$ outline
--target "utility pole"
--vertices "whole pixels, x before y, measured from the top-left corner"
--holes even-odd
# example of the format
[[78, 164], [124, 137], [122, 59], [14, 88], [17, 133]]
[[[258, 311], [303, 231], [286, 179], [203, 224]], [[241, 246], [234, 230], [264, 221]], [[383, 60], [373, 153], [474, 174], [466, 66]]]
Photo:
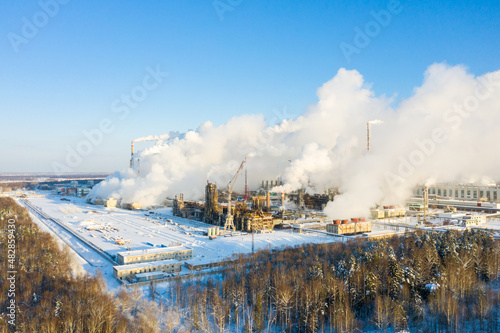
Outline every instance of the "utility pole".
[[252, 235], [252, 255], [254, 255], [254, 230], [253, 223], [251, 227]]

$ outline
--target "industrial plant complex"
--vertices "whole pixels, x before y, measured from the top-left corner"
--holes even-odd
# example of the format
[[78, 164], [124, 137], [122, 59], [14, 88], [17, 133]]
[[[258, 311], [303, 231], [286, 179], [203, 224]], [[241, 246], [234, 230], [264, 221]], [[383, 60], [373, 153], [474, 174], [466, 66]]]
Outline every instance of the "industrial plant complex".
[[[375, 240], [401, 233], [422, 230], [430, 231], [463, 230], [470, 228], [479, 228], [491, 231], [496, 238], [500, 237], [500, 204], [497, 200], [500, 190], [500, 185], [479, 186], [470, 184], [444, 184], [417, 187], [406, 203], [390, 206], [375, 206], [363, 216], [328, 218], [322, 209], [330, 202], [335, 200], [338, 190], [333, 188], [321, 194], [308, 193], [305, 188], [288, 193], [272, 191], [283, 183], [280, 179], [263, 180], [258, 189], [248, 189], [243, 161], [227, 186], [221, 189], [215, 184], [207, 181], [204, 187], [204, 200], [194, 201], [185, 200], [182, 192], [176, 195], [163, 206], [145, 207], [133, 202], [123, 202], [118, 198], [104, 198], [83, 196], [85, 189], [93, 186], [90, 182], [44, 185], [42, 190], [18, 192], [19, 200], [43, 223], [55, 231], [60, 230], [69, 233], [75, 241], [81, 242], [81, 246], [74, 246], [75, 252], [80, 247], [88, 247], [97, 253], [93, 258], [84, 252], [78, 254], [94, 267], [108, 267], [113, 278], [121, 284], [130, 285], [167, 281], [172, 277], [207, 270], [216, 270], [235, 254], [247, 255], [258, 249], [270, 247], [291, 246], [307, 243], [343, 242], [355, 239]], [[245, 185], [243, 194], [233, 192], [234, 185], [240, 174], [245, 174]]]
[[[186, 200], [183, 193], [177, 193], [170, 198], [164, 197], [164, 204], [145, 207], [138, 202], [127, 201], [117, 196], [101, 197], [92, 195], [91, 188], [103, 180], [72, 181], [39, 184], [36, 191], [20, 191], [17, 195], [21, 204], [27, 207], [38, 220], [56, 233], [67, 232], [67, 244], [93, 267], [106, 267], [118, 283], [130, 286], [154, 281], [158, 283], [176, 276], [207, 270], [215, 271], [235, 255], [250, 255], [257, 249], [285, 246], [293, 246], [308, 243], [345, 242], [354, 239], [373, 241], [400, 233], [422, 230], [430, 232], [474, 228], [489, 230], [495, 238], [500, 238], [500, 185], [442, 184], [415, 187], [411, 198], [393, 205], [374, 205], [362, 216], [326, 216], [324, 208], [341, 194], [337, 188], [331, 188], [317, 194], [312, 187], [303, 187], [293, 191], [283, 192], [283, 180], [279, 177], [261, 180], [259, 188], [249, 188], [245, 157], [228, 182], [221, 187], [213, 181], [198, 185], [203, 189], [204, 197], [197, 200]], [[131, 148], [130, 168], [134, 173], [140, 174], [140, 159], [135, 157], [133, 140]], [[238, 193], [233, 190], [239, 178], [244, 184], [243, 192]], [[369, 125], [367, 126], [368, 146], [369, 151]]]

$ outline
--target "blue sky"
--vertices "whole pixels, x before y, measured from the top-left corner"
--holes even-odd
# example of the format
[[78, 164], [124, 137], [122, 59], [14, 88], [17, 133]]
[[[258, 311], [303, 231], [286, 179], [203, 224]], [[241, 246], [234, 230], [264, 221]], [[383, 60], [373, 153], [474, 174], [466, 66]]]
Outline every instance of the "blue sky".
[[[286, 110], [287, 114], [298, 116], [317, 100], [316, 89], [335, 75], [339, 68], [357, 69], [376, 93], [403, 98], [411, 95], [414, 87], [421, 84], [425, 69], [433, 63], [465, 64], [476, 76], [499, 69], [500, 2], [455, 0], [437, 1], [400, 1], [401, 13], [391, 15], [390, 22], [348, 61], [340, 49], [341, 42], [355, 46], [356, 26], [363, 31], [374, 19], [371, 13], [389, 9], [391, 1], [265, 1], [261, 0], [181, 1], [87, 1], [71, 0], [13, 1], [7, 0], [0, 3], [0, 55], [0, 106], [2, 117], [0, 172], [54, 171], [54, 161], [66, 166], [67, 147], [74, 149], [85, 137], [82, 132], [98, 128], [102, 119], [108, 119], [113, 127], [92, 149], [90, 154], [71, 167], [71, 171], [114, 171], [127, 165], [129, 157], [129, 141], [137, 137], [194, 129], [208, 119], [218, 126], [237, 114], [260, 113], [272, 119], [274, 110]], [[168, 74], [123, 120], [113, 111], [112, 103], [137, 87], [150, 72], [156, 68]], [[26, 21], [39, 30], [26, 38]], [[53, 11], [52, 16], [44, 13], [41, 4]], [[214, 3], [228, 11], [218, 13]]]

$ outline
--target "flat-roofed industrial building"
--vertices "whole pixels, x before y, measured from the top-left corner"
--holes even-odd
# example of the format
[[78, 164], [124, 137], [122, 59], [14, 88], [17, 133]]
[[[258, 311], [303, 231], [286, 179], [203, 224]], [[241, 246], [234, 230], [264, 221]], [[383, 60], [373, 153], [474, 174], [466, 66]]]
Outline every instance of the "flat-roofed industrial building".
[[174, 247], [166, 247], [141, 250], [130, 251], [122, 252], [117, 253], [117, 261], [119, 265], [124, 265], [133, 264], [156, 261], [163, 260], [173, 259], [180, 260], [186, 260], [192, 258], [192, 249], [182, 246], [178, 246]]
[[148, 262], [126, 265], [113, 266], [113, 274], [115, 278], [122, 280], [128, 278], [136, 278], [138, 274], [140, 279], [148, 278], [152, 279], [156, 277], [157, 278], [159, 274], [148, 274], [144, 275], [143, 273], [157, 272], [170, 273], [179, 272], [181, 271], [182, 263], [181, 261], [174, 259], [158, 261], [152, 263]]
[[[482, 199], [489, 202], [497, 202], [500, 198], [500, 185], [495, 184], [484, 186], [485, 185], [463, 184], [436, 184], [438, 185], [429, 186], [428, 193], [430, 198], [445, 198], [461, 200], [480, 200]], [[423, 196], [424, 187], [416, 187], [413, 194], [419, 197]]]

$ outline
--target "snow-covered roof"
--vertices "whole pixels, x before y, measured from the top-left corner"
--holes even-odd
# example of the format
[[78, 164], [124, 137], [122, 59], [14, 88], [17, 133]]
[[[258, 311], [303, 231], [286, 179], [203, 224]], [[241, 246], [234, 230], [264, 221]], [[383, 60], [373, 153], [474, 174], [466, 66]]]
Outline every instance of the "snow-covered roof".
[[174, 259], [169, 259], [167, 260], [157, 261], [151, 262], [139, 263], [135, 264], [123, 265], [115, 266], [113, 267], [116, 271], [131, 270], [142, 268], [157, 266], [169, 265], [172, 264], [182, 263], [181, 261]]
[[146, 277], [157, 276], [164, 276], [162, 275], [166, 274], [160, 271], [157, 271], [153, 272], [149, 272], [136, 274], [136, 278]]
[[127, 257], [152, 254], [167, 253], [191, 250], [190, 248], [183, 246], [177, 246], [173, 247], [165, 247], [148, 249], [131, 251], [120, 252], [117, 254], [125, 258], [126, 257]]

